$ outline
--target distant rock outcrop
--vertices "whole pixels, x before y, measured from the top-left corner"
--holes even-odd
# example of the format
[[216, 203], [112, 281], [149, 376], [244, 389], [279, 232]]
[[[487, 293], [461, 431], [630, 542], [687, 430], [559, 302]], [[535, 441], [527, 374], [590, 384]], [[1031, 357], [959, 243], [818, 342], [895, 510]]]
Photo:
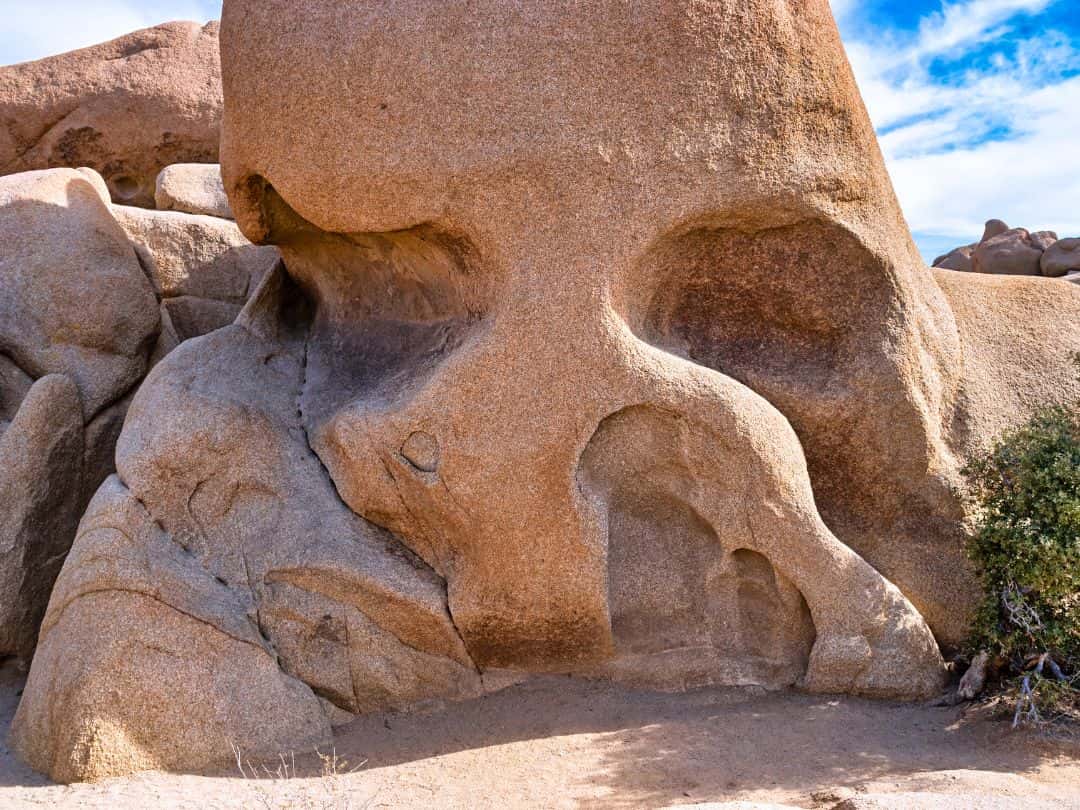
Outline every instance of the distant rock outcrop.
[[0, 175], [57, 167], [91, 167], [104, 177], [114, 202], [153, 208], [156, 180], [161, 169], [175, 163], [215, 163], [218, 158], [222, 104], [222, 94], [217, 22], [206, 24], [175, 22], [136, 32], [103, 44], [33, 62], [0, 68]]
[[1022, 228], [1011, 228], [1000, 219], [987, 221], [982, 239], [977, 243], [959, 247], [935, 259], [932, 265], [936, 268], [996, 275], [1041, 276], [1066, 279], [1080, 284], [1080, 239], [1059, 239], [1057, 234], [1051, 231], [1030, 232]]

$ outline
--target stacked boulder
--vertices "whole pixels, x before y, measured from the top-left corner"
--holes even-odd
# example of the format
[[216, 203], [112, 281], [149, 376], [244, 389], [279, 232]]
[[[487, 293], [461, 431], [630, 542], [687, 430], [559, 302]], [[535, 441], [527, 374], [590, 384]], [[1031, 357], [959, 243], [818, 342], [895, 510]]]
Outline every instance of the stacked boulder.
[[0, 491], [5, 507], [0, 523], [0, 657], [31, 658], [48, 598], [90, 498], [114, 468], [114, 449], [132, 397], [148, 371], [183, 340], [202, 335], [233, 322], [254, 287], [279, 259], [277, 248], [252, 246], [229, 218], [217, 165], [169, 167], [160, 182], [172, 211], [154, 211], [112, 204], [106, 181], [91, 169], [51, 169], [0, 177], [0, 452]]
[[90, 498], [114, 468], [115, 446], [132, 397], [148, 371], [180, 343], [233, 323], [254, 287], [279, 259], [277, 248], [252, 246], [233, 221], [217, 163], [223, 106], [217, 23], [174, 22], [129, 34], [110, 42], [41, 60], [0, 68], [0, 478], [5, 511], [0, 520], [0, 657], [31, 658], [48, 598]]
[[1051, 231], [1031, 232], [1022, 228], [1010, 228], [1003, 220], [994, 219], [987, 222], [981, 240], [977, 243], [959, 247], [935, 260], [932, 266], [943, 269], [998, 275], [1017, 275], [1062, 278], [1080, 284], [1080, 238], [1059, 239], [1057, 234]]
[[162, 305], [162, 321], [173, 331], [178, 342], [203, 335], [232, 323], [239, 314], [250, 293], [277, 261], [280, 254], [275, 247], [254, 247], [241, 233], [232, 217], [217, 164], [181, 164], [164, 168], [156, 183], [156, 198], [160, 211], [131, 206], [113, 206], [114, 215], [134, 244]]

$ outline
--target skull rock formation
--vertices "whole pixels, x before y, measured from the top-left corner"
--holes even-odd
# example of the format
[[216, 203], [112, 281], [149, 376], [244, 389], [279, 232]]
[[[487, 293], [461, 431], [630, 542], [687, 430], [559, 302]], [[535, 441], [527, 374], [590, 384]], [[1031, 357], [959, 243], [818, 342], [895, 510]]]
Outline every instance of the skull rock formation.
[[136, 32], [107, 43], [42, 60], [0, 68], [0, 175], [57, 167], [91, 167], [103, 175], [115, 202], [153, 208], [156, 178], [163, 168], [174, 163], [213, 163], [217, 161], [222, 109], [220, 63], [218, 52], [218, 25], [175, 22]]
[[[890, 697], [927, 697], [942, 685], [943, 663], [930, 627], [947, 643], [963, 635], [973, 586], [961, 553], [963, 511], [956, 492], [963, 455], [987, 437], [985, 379], [1020, 388], [1016, 357], [968, 344], [1000, 345], [1011, 333], [1043, 367], [1040, 391], [1065, 392], [1069, 365], [1010, 320], [972, 325], [919, 259], [898, 207], [826, 2], [429, 2], [346, 4], [319, 0], [226, 0], [221, 31], [226, 110], [222, 152], [224, 181], [241, 230], [284, 256], [234, 325], [184, 345], [156, 367], [134, 401], [117, 450], [117, 474], [90, 509], [52, 599], [12, 742], [30, 763], [60, 779], [96, 778], [146, 767], [190, 768], [229, 756], [229, 743], [267, 754], [327, 735], [318, 701], [354, 712], [477, 695], [489, 669], [574, 672], [667, 688], [743, 683]], [[1018, 285], [1005, 294], [1043, 324], [1080, 313], [1080, 289], [1052, 298]], [[140, 686], [145, 659], [170, 627], [180, 636], [158, 670], [185, 680], [182, 696]], [[235, 662], [241, 649], [270, 691], [295, 703], [259, 699]], [[1035, 399], [1016, 395], [998, 421], [1019, 418]]]

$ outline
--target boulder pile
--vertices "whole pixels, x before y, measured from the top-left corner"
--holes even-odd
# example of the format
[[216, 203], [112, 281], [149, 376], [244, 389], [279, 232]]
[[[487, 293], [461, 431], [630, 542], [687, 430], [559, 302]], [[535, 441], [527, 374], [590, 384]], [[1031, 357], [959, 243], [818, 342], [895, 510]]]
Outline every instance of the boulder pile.
[[[337, 718], [470, 698], [528, 673], [559, 672], [673, 691], [717, 684], [923, 700], [943, 688], [946, 652], [963, 641], [980, 592], [962, 551], [966, 521], [961, 469], [974, 452], [1045, 402], [1080, 394], [1070, 355], [1080, 351], [1080, 287], [1056, 281], [927, 269], [908, 233], [827, 3], [606, 2], [225, 0], [221, 30], [222, 167], [178, 165], [135, 183], [142, 208], [108, 203], [122, 188], [85, 169], [15, 175], [0, 188], [0, 406], [0, 461], [15, 476], [0, 487], [21, 510], [4, 517], [0, 549], [14, 548], [1, 595], [22, 618], [24, 654], [41, 628], [10, 744], [30, 764], [60, 781], [98, 779], [146, 769], [186, 770], [328, 743]], [[1039, 233], [998, 242], [990, 235], [972, 262], [1031, 272], [1057, 244]], [[140, 59], [111, 43], [112, 60]]]
[[[180, 343], [233, 322], [251, 291], [279, 260], [277, 248], [251, 246], [231, 220], [176, 212], [159, 212], [112, 204], [105, 182], [95, 171], [86, 168], [45, 170], [0, 177], [0, 441], [0, 492], [5, 506], [0, 525], [0, 655], [31, 659], [41, 618], [83, 512], [97, 489], [113, 470], [116, 441], [135, 390], [148, 371]], [[219, 198], [224, 196], [217, 165], [197, 168], [198, 176], [215, 173]], [[174, 206], [196, 208], [205, 194], [193, 201], [174, 191]], [[174, 167], [172, 175], [188, 173], [188, 167]]]
[[957, 248], [933, 261], [933, 266], [942, 269], [998, 275], [1040, 276], [1065, 279], [1080, 285], [1080, 238], [1061, 239], [1052, 231], [1031, 232], [1022, 228], [1011, 228], [1001, 220], [994, 219], [987, 222], [982, 237], [979, 242]]

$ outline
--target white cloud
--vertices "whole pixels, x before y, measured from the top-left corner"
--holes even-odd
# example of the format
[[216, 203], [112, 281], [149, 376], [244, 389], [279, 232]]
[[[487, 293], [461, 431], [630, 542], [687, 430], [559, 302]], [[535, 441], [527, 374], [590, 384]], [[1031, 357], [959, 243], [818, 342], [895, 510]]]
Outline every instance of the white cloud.
[[220, 0], [77, 0], [49, 0], [33, 4], [24, 0], [0, 0], [0, 16], [4, 21], [0, 31], [0, 65], [40, 58], [109, 40], [134, 30], [173, 20], [207, 21], [220, 15]]
[[[916, 30], [905, 33], [846, 27], [849, 54], [874, 123], [882, 132], [881, 145], [907, 218], [916, 234], [954, 236], [957, 244], [977, 238], [986, 219], [998, 217], [1016, 225], [1080, 236], [1080, 151], [1075, 145], [1080, 118], [1080, 78], [1061, 78], [1069, 68], [1080, 67], [1080, 52], [1067, 36], [1047, 30], [1031, 41], [1016, 40], [1010, 24], [1017, 15], [1044, 12], [1055, 0], [972, 0], [945, 4], [941, 11], [924, 18]], [[988, 41], [1009, 38], [1011, 47], [943, 78], [929, 70], [930, 61], [942, 56], [958, 64]]]
[[832, 8], [834, 15], [838, 21], [844, 21], [850, 14], [858, 5], [858, 0], [830, 0], [830, 4]]
[[[1058, 231], [1062, 235], [1080, 235], [1080, 153], [1075, 136], [1080, 129], [1080, 77], [1013, 99], [1012, 114], [1024, 128], [1021, 135], [1005, 141], [993, 141], [945, 152], [930, 152], [889, 159], [889, 167], [912, 230], [929, 234], [962, 235], [967, 239], [976, 239], [986, 218], [997, 217], [1017, 226]], [[887, 153], [891, 146], [887, 137], [884, 141]]]
[[930, 15], [923, 19], [919, 28], [916, 48], [906, 54], [907, 60], [916, 61], [927, 56], [943, 54], [962, 45], [986, 40], [999, 32], [999, 28], [1011, 18], [1020, 13], [1034, 14], [1044, 10], [1055, 0], [969, 0], [965, 2], [946, 3], [941, 11]]

